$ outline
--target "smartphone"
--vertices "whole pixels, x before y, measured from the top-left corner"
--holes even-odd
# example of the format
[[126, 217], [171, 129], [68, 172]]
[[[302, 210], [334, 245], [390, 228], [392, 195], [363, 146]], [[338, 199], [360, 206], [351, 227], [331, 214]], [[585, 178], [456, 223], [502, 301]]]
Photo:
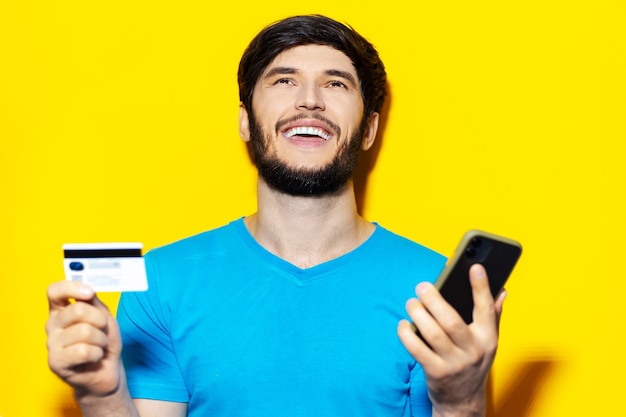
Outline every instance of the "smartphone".
[[469, 279], [469, 270], [472, 265], [478, 263], [484, 266], [487, 273], [492, 295], [495, 299], [502, 290], [509, 276], [513, 270], [522, 252], [522, 247], [520, 243], [514, 240], [479, 230], [470, 230], [463, 237], [454, 254], [450, 259], [434, 284], [446, 301], [454, 307], [467, 324], [472, 323], [472, 314], [474, 306], [471, 285]]

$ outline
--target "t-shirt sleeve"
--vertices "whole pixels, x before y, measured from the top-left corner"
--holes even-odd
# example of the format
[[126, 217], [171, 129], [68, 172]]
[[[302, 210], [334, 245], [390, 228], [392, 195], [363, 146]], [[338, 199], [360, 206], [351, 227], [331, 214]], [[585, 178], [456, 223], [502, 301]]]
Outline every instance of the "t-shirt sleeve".
[[126, 372], [129, 390], [133, 398], [141, 398], [180, 402], [189, 402], [189, 394], [181, 371], [179, 367], [170, 333], [168, 308], [163, 302], [161, 295], [162, 288], [159, 287], [158, 271], [151, 259], [150, 254], [146, 254], [145, 258], [150, 290], [144, 292], [122, 293], [118, 307], [117, 317], [120, 327], [123, 345], [122, 358]]
[[415, 366], [411, 372], [410, 383], [410, 392], [411, 414], [412, 417], [430, 417], [432, 414], [432, 404], [429, 398], [423, 369], [419, 366]]

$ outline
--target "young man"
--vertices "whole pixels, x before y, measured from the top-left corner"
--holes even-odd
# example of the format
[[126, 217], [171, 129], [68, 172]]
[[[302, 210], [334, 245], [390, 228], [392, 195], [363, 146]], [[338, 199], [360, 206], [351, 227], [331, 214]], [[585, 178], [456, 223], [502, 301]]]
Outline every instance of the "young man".
[[[116, 321], [90, 289], [75, 282], [59, 282], [49, 286], [50, 318], [47, 325], [50, 368], [71, 386], [85, 416], [197, 417], [214, 416], [477, 416], [485, 414], [485, 381], [496, 351], [498, 322], [503, 298], [493, 301], [483, 268], [476, 264], [470, 272], [475, 306], [473, 323], [468, 327], [430, 284], [444, 265], [445, 258], [363, 219], [357, 212], [352, 177], [358, 153], [371, 147], [377, 134], [379, 116], [386, 92], [384, 67], [372, 45], [348, 27], [322, 16], [299, 16], [283, 20], [264, 29], [250, 44], [240, 63], [240, 135], [250, 145], [258, 171], [258, 212], [224, 226], [152, 251], [146, 255], [150, 287], [147, 292], [122, 294]], [[414, 325], [403, 319], [406, 313], [423, 335], [427, 344], [416, 335]], [[419, 298], [405, 303], [415, 290]]]

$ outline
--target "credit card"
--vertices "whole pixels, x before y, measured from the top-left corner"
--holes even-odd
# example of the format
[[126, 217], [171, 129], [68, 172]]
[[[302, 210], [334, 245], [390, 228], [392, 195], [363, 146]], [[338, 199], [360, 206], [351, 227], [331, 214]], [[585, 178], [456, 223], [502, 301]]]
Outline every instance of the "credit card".
[[124, 243], [69, 243], [63, 245], [64, 257], [64, 268], [66, 280], [73, 281], [79, 281], [89, 285], [97, 292], [118, 292], [147, 291], [148, 285], [145, 264], [142, 254], [143, 244], [134, 242]]

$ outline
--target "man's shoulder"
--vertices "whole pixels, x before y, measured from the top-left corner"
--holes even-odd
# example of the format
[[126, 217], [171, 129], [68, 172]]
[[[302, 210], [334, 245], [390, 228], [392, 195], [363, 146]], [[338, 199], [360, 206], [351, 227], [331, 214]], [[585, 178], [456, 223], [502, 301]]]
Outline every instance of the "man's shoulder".
[[379, 242], [375, 251], [378, 259], [384, 259], [386, 268], [396, 271], [412, 271], [420, 276], [420, 279], [434, 281], [445, 265], [446, 257], [421, 243], [396, 233], [377, 225], [378, 228]]
[[408, 254], [418, 255], [435, 259], [445, 259], [445, 257], [436, 251], [416, 241], [385, 228], [377, 223], [377, 232], [380, 237], [381, 244], [386, 247], [391, 251], [405, 255]]

